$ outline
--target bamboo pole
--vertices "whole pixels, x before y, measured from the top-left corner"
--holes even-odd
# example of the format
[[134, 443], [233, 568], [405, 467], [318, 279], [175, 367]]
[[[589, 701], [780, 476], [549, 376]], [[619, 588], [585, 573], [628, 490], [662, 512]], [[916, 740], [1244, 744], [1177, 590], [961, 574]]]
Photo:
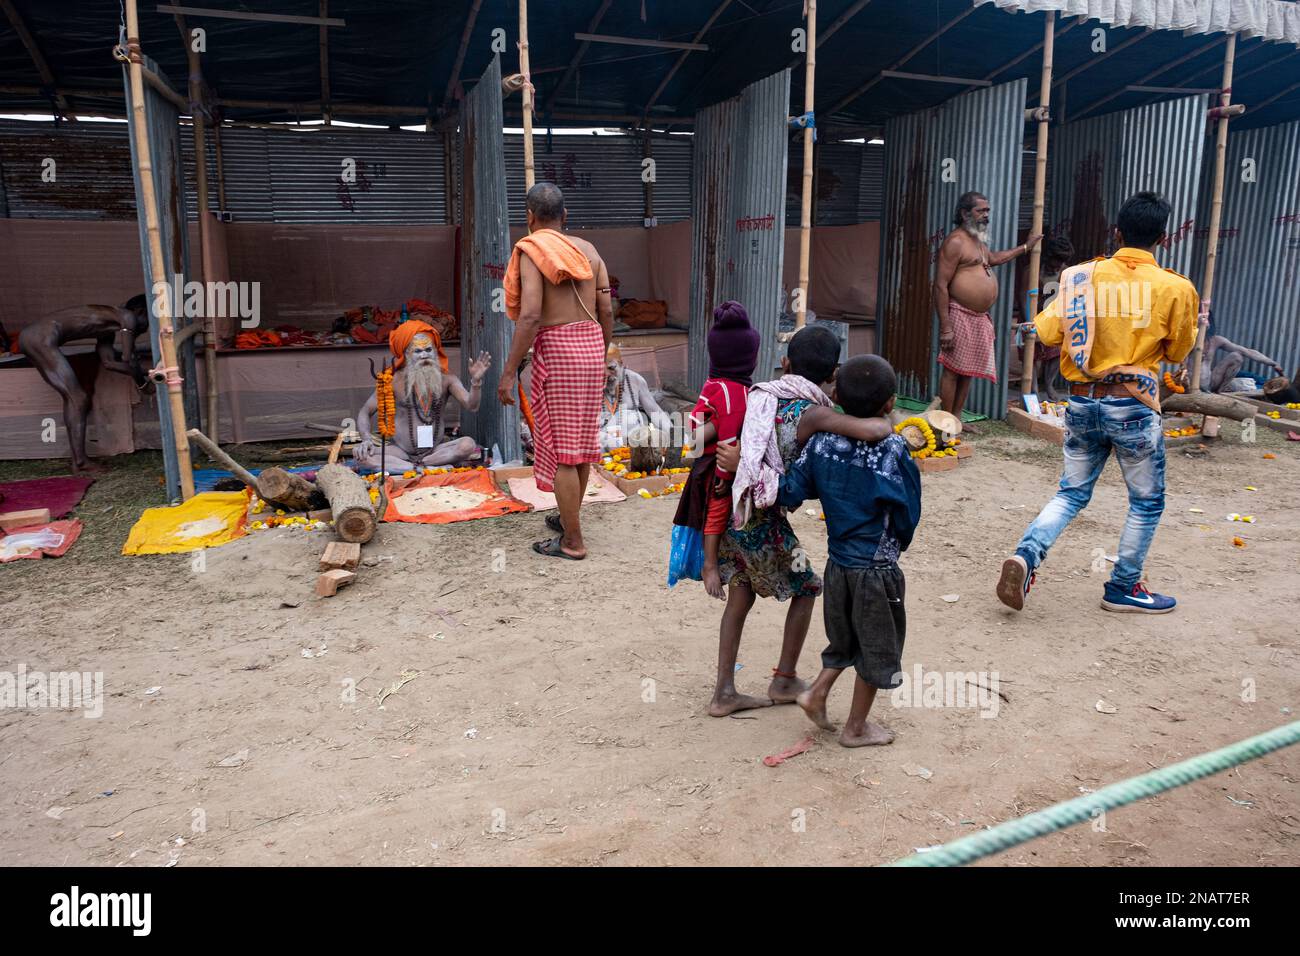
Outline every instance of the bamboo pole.
[[[1034, 188], [1034, 203], [1029, 235], [1041, 235], [1043, 228], [1048, 143], [1050, 116], [1044, 111], [1038, 120]], [[1046, 17], [1040, 85], [1039, 108], [1050, 109], [1055, 31], [1055, 11], [1048, 11]], [[1040, 269], [1042, 244], [1041, 240], [1030, 252], [1028, 271], [1029, 294], [1023, 321], [1032, 322], [1038, 310]], [[1034, 358], [1036, 334], [1032, 326], [1025, 330], [1021, 387], [1022, 395], [1035, 391]]]
[[529, 70], [529, 52], [527, 14], [527, 0], [519, 0], [519, 55], [520, 71], [526, 80], [522, 91], [523, 111], [525, 184], [526, 189], [531, 189], [535, 181], [533, 141], [533, 121], [534, 91]]
[[[815, 126], [809, 125], [804, 128], [799, 260], [798, 300], [795, 310], [795, 332], [805, 327], [809, 284], [810, 246], [815, 162], [814, 157]], [[815, 95], [814, 89], [816, 58], [816, 0], [806, 0], [806, 37], [807, 49], [806, 58], [804, 107], [806, 116], [814, 115]]]
[[[203, 115], [202, 96], [202, 78], [200, 56], [181, 24], [189, 63], [189, 91], [196, 160], [197, 207], [199, 216], [200, 272], [204, 285], [213, 281], [212, 268], [212, 244], [209, 205], [209, 187], [207, 171], [206, 122]], [[207, 400], [207, 423], [208, 435], [213, 442], [219, 442], [219, 402], [217, 376], [217, 337], [214, 317], [205, 311], [203, 322], [204, 346], [205, 389]]]
[[[166, 263], [162, 248], [157, 197], [155, 192], [144, 91], [144, 83], [140, 45], [137, 0], [126, 0], [128, 67], [131, 84], [132, 110], [137, 149], [136, 156], [150, 257], [150, 273], [154, 286], [168, 283]], [[171, 313], [171, 296], [154, 296], [158, 322], [158, 340], [170, 408], [171, 441], [175, 447], [182, 499], [187, 500], [195, 494], [189, 444], [186, 437], [185, 411]]]
[[[1229, 37], [1225, 52], [1217, 125], [1216, 151], [1210, 223], [1200, 307], [1200, 318], [1207, 320], [1211, 306], [1217, 260], [1218, 240], [1221, 225], [1228, 127], [1230, 115], [1225, 109], [1230, 105], [1235, 57], [1236, 33]], [[1206, 321], [1199, 321], [1196, 345], [1191, 353], [1190, 392], [1200, 391], [1202, 368], [1202, 359], [1207, 329]]]

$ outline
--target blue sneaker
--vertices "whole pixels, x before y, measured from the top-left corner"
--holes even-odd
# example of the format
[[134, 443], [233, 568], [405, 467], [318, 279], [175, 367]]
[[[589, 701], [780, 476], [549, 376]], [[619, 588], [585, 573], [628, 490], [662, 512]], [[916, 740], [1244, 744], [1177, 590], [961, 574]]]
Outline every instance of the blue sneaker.
[[1173, 610], [1177, 603], [1173, 597], [1151, 593], [1143, 582], [1137, 582], [1127, 594], [1114, 582], [1106, 582], [1101, 607], [1107, 611], [1152, 614], [1168, 613]]

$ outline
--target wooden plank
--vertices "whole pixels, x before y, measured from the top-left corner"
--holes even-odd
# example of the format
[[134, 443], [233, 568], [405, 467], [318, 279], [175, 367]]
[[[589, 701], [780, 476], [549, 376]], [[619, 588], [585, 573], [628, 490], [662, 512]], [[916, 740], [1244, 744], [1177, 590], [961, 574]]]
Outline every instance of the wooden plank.
[[42, 508], [0, 513], [0, 530], [9, 531], [13, 529], [50, 523], [51, 519], [49, 508]]
[[338, 589], [351, 584], [356, 576], [355, 572], [341, 569], [333, 569], [321, 573], [318, 577], [316, 587], [316, 594], [322, 597], [330, 597], [337, 593]]
[[355, 571], [361, 559], [361, 544], [353, 542], [332, 541], [327, 544], [326, 548], [319, 561], [319, 571], [340, 570]]
[[159, 4], [156, 9], [158, 13], [187, 15], [217, 18], [279, 23], [286, 23], [338, 27], [347, 26], [343, 19], [334, 18], [262, 13], [204, 8], [175, 5]]

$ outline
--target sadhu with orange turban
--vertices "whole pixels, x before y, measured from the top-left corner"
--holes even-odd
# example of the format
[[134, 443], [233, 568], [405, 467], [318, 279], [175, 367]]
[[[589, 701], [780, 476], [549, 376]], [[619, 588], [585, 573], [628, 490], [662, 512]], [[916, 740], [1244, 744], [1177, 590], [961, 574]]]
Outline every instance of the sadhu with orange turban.
[[[394, 358], [393, 366], [377, 376], [375, 393], [357, 415], [357, 427], [362, 439], [353, 456], [364, 467], [409, 471], [422, 468], [456, 465], [480, 458], [479, 446], [472, 437], [464, 434], [447, 441], [443, 427], [444, 408], [453, 399], [470, 413], [479, 410], [482, 382], [491, 365], [491, 355], [482, 351], [468, 366], [468, 388], [451, 371], [436, 328], [416, 319], [399, 324], [389, 335], [388, 343]], [[376, 433], [389, 443], [377, 445], [370, 430], [373, 414]]]

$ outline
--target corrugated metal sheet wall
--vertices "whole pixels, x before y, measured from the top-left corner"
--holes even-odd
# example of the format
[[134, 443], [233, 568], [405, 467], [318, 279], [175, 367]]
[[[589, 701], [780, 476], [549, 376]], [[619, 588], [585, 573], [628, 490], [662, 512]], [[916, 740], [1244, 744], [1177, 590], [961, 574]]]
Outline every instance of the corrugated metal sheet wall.
[[[971, 189], [987, 195], [993, 211], [989, 243], [994, 250], [1014, 246], [1019, 215], [1026, 79], [958, 95], [935, 109], [892, 119], [886, 126], [885, 226], [882, 238], [881, 301], [883, 352], [900, 374], [900, 388], [909, 396], [928, 400], [937, 390], [940, 369], [937, 363], [937, 320], [934, 316], [930, 286], [939, 245], [950, 227], [958, 196]], [[1015, 283], [1010, 267], [1001, 269], [999, 298], [991, 311], [995, 331], [998, 382], [976, 379], [965, 408], [998, 419], [1005, 415], [1006, 397], [1007, 338]]]
[[1185, 274], [1192, 268], [1195, 225], [1205, 143], [1205, 114], [1209, 101], [1207, 93], [1067, 124], [1052, 131], [1049, 147], [1050, 181], [1048, 235], [1068, 235], [1080, 260], [1114, 252], [1109, 229], [1120, 206], [1129, 195], [1140, 190], [1155, 190], [1168, 199], [1172, 206], [1167, 247], [1159, 257], [1163, 265]]
[[707, 332], [714, 306], [731, 298], [743, 303], [762, 340], [754, 381], [766, 381], [774, 375], [782, 297], [789, 93], [789, 69], [747, 86], [739, 96], [696, 113], [695, 127], [691, 294], [689, 338], [689, 377], [691, 388], [700, 388], [707, 374]]
[[[410, 131], [282, 131], [227, 126], [221, 132], [227, 208], [236, 221], [275, 222], [448, 223], [443, 136]], [[17, 218], [128, 219], [136, 216], [125, 124], [54, 124], [0, 120], [0, 183], [8, 202], [8, 215]], [[553, 136], [537, 133], [537, 178], [554, 178], [566, 191], [571, 223], [578, 228], [643, 224], [642, 145], [637, 137]], [[880, 219], [883, 202], [883, 146], [834, 143], [819, 148], [817, 225], [840, 225]], [[656, 174], [654, 212], [659, 224], [691, 218], [692, 136], [653, 140]], [[522, 135], [504, 136], [512, 224], [524, 222]], [[786, 200], [787, 223], [798, 225], [802, 151], [790, 150]], [[194, 183], [193, 132], [182, 124], [180, 138], [187, 182]], [[217, 169], [214, 136], [208, 135], [208, 168], [213, 210], [218, 206]], [[48, 156], [56, 160], [56, 185], [41, 181], [41, 160]], [[355, 182], [343, 182], [343, 159], [355, 160]], [[196, 216], [196, 193], [190, 189], [188, 212]]]
[[[642, 176], [643, 145], [638, 136], [557, 135], [548, 138], [544, 132], [534, 134], [535, 180], [555, 182], [564, 191], [569, 223], [573, 228], [640, 225], [644, 224], [645, 194]], [[683, 137], [670, 140], [655, 138], [652, 148], [655, 164], [654, 213], [660, 224], [690, 218], [691, 138]], [[505, 136], [506, 168], [512, 224], [524, 224], [524, 198], [523, 135], [511, 134]]]
[[[9, 217], [19, 218], [97, 220], [135, 218], [135, 194], [126, 124], [66, 123], [58, 124], [0, 120], [0, 166], [3, 170]], [[53, 160], [52, 168], [45, 160]]]
[[460, 230], [462, 271], [461, 336], [461, 379], [469, 383], [469, 362], [483, 350], [491, 354], [493, 363], [482, 383], [483, 403], [477, 412], [462, 411], [462, 428], [484, 446], [498, 445], [505, 461], [522, 460], [518, 405], [504, 406], [494, 398], [511, 342], [513, 324], [504, 312], [503, 274], [510, 254], [505, 170], [503, 160], [500, 58], [495, 56], [479, 83], [464, 99], [461, 112], [461, 221], [468, 227]]
[[[815, 225], [849, 225], [880, 218], [883, 199], [883, 178], [884, 150], [883, 146], [848, 143], [827, 143], [817, 146]], [[791, 228], [800, 225], [802, 180], [802, 134], [789, 139], [789, 163], [786, 194], [786, 221]]]
[[[1232, 340], [1277, 360], [1290, 376], [1300, 365], [1300, 122], [1230, 133], [1227, 144], [1223, 205], [1212, 307], [1217, 331]], [[1213, 176], [1214, 145], [1212, 137], [1207, 143], [1192, 277], [1202, 289]], [[1249, 361], [1242, 370], [1271, 377], [1272, 371]], [[1253, 171], [1254, 182], [1242, 177]]]

